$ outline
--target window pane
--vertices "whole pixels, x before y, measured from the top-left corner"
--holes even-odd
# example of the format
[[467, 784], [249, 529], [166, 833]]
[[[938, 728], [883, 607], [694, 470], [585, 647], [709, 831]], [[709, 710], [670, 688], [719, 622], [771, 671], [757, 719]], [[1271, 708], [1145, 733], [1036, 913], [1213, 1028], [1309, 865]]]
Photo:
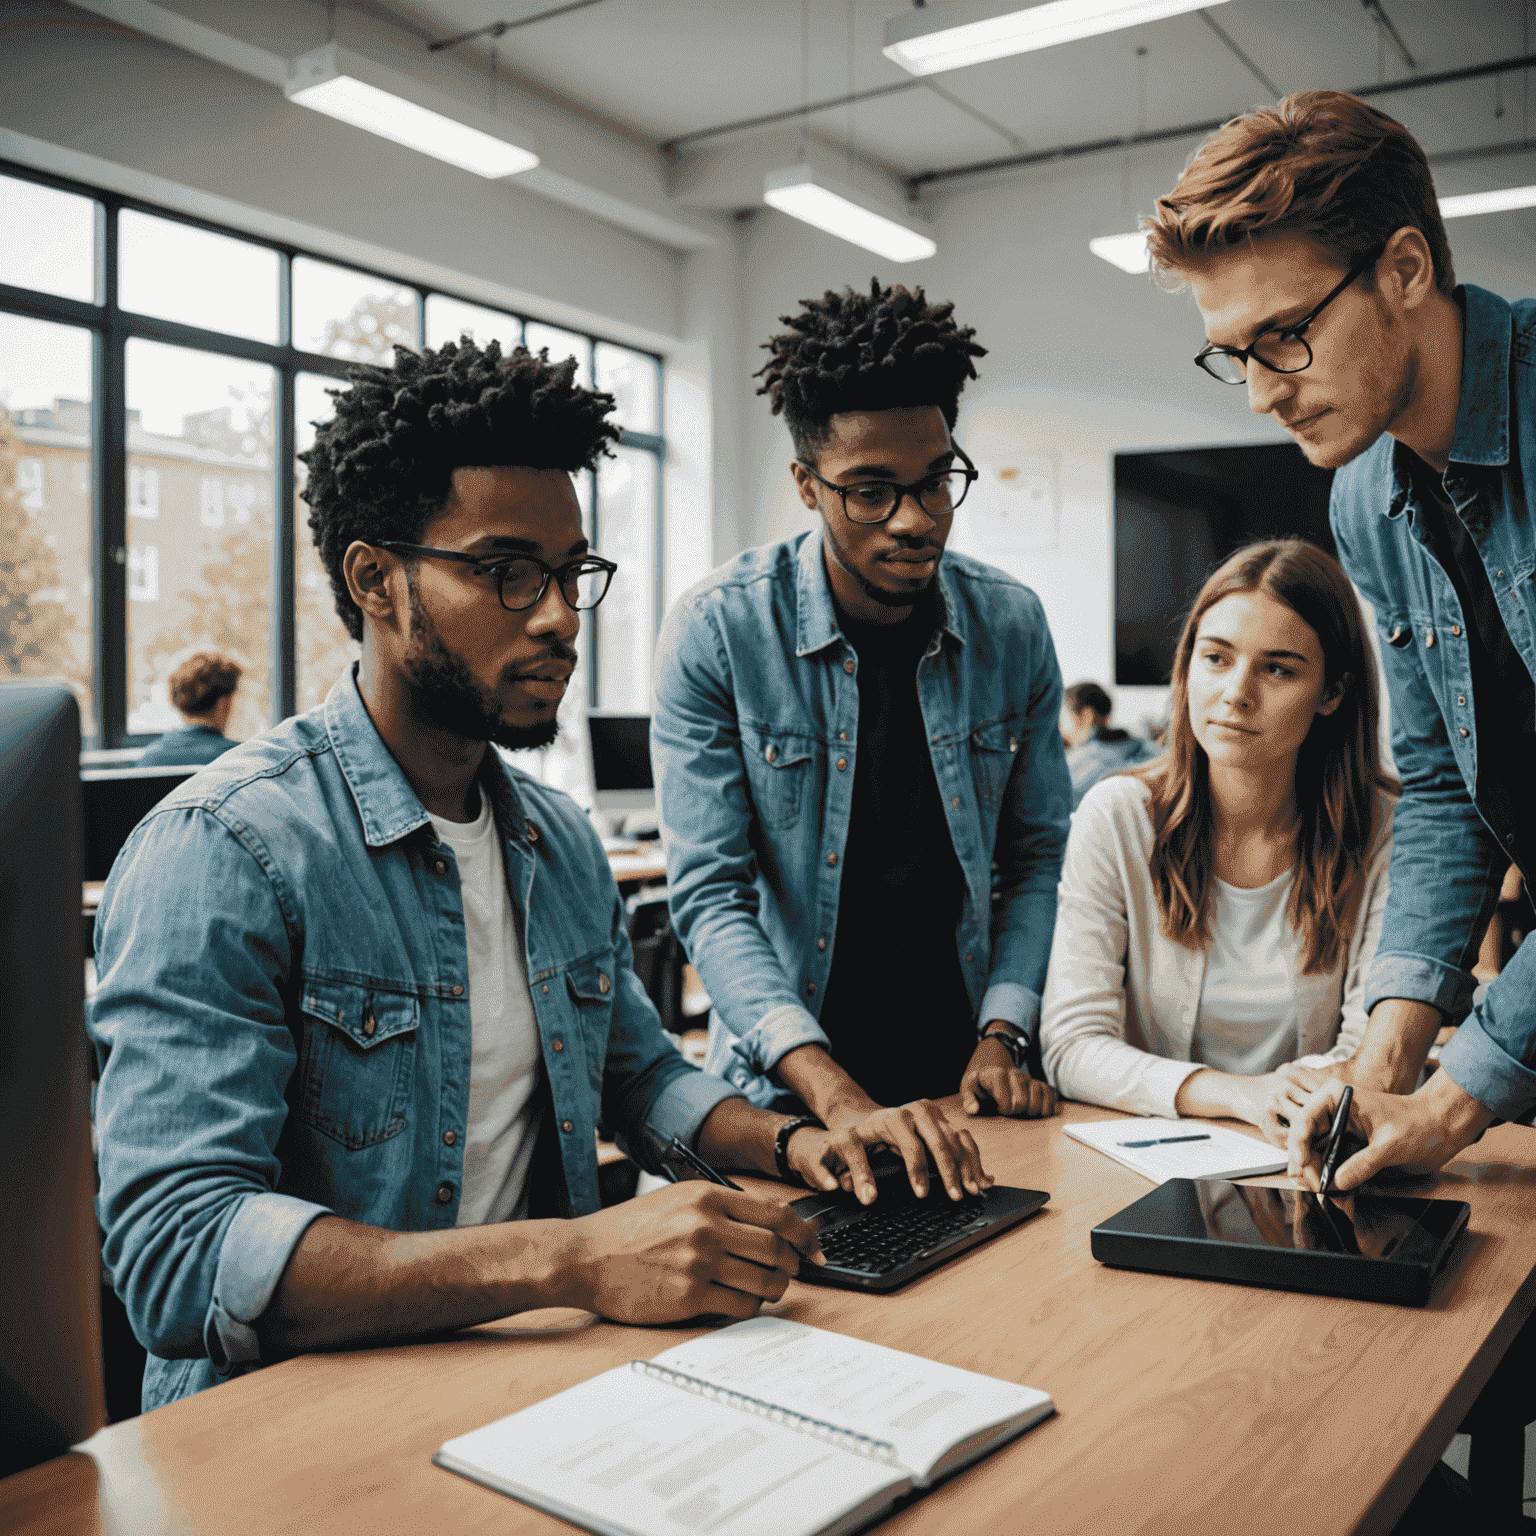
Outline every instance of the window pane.
[[597, 654], [597, 705], [603, 709], [645, 712], [649, 707], [649, 676], [655, 627], [656, 457], [647, 451], [618, 447], [615, 458], [602, 460], [598, 476], [598, 551], [621, 567], [603, 604], [595, 611]]
[[301, 257], [292, 263], [292, 340], [296, 348], [353, 361], [390, 362], [394, 344], [418, 347], [415, 290], [360, 272]]
[[[296, 595], [297, 709], [302, 712], [322, 702], [341, 673], [361, 651], [351, 639], [337, 614], [330, 583], [316, 551], [308, 521], [308, 505], [301, 498], [306, 479], [306, 465], [296, 461], [295, 591]], [[343, 381], [303, 372], [296, 378], [296, 421], [297, 451], [304, 452], [314, 443], [316, 422], [324, 422], [333, 414], [334, 405], [326, 390], [345, 387]]]
[[577, 358], [576, 382], [583, 387], [591, 388], [590, 343], [587, 337], [540, 323], [529, 321], [525, 331], [527, 348], [535, 354], [547, 347], [551, 362], [558, 362], [570, 356]]
[[249, 242], [126, 209], [119, 216], [119, 303], [130, 311], [271, 343], [278, 342], [278, 253]]
[[608, 343], [598, 342], [594, 347], [598, 389], [615, 395], [616, 407], [611, 419], [621, 426], [635, 431], [653, 433], [658, 430], [658, 365], [653, 357]]
[[0, 175], [0, 281], [86, 302], [95, 302], [95, 221], [97, 205], [92, 199]]
[[83, 737], [97, 735], [92, 684], [92, 560], [91, 332], [0, 313], [0, 677], [63, 677], [74, 689], [80, 702]]
[[448, 341], [456, 341], [466, 332], [482, 347], [492, 339], [498, 340], [505, 355], [522, 343], [522, 322], [518, 317], [432, 293], [426, 300], [426, 319], [427, 345], [436, 349]]
[[130, 510], [141, 509], [128, 522], [128, 731], [136, 734], [174, 729], [183, 722], [168, 697], [168, 675], [192, 652], [213, 651], [233, 657], [245, 669], [227, 734], [241, 740], [263, 731], [269, 718], [274, 373], [265, 365], [134, 339], [127, 343], [128, 466]]

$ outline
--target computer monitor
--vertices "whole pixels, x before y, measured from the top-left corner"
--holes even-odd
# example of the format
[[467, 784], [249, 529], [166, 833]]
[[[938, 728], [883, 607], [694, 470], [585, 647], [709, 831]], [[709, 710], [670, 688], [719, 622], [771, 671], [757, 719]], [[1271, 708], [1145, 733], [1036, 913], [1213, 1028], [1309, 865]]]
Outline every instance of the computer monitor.
[[100, 1337], [100, 1266], [89, 1128], [89, 1069], [83, 1019], [83, 964], [80, 913], [82, 875], [78, 706], [70, 689], [54, 682], [0, 681], [0, 984], [5, 992], [0, 1018], [0, 1275], [0, 1477], [35, 1465], [93, 1434], [105, 1420]]
[[655, 812], [655, 794], [649, 752], [650, 716], [602, 711], [587, 711], [586, 722], [594, 806], [601, 813], [613, 815], [631, 812]]
[[124, 843], [139, 821], [157, 804], [198, 770], [195, 766], [98, 769], [80, 771], [84, 833], [84, 881], [104, 881]]

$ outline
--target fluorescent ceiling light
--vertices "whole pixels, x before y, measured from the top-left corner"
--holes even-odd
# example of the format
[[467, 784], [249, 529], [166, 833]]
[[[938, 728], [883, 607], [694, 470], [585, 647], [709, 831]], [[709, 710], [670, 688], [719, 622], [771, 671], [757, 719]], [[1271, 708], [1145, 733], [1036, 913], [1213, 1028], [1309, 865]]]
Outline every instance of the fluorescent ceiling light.
[[1438, 199], [1442, 218], [1449, 219], [1511, 210], [1536, 206], [1536, 185], [1483, 192], [1449, 196]]
[[[1536, 207], [1536, 185], [1443, 197], [1438, 200], [1442, 218], [1449, 219]], [[1145, 273], [1150, 267], [1150, 257], [1145, 234], [1140, 231], [1093, 238], [1089, 242], [1089, 249], [1095, 255], [1130, 273]]]
[[1049, 0], [1024, 7], [1006, 0], [952, 0], [948, 3], [920, 8], [891, 19], [887, 24], [884, 55], [914, 75], [923, 76], [1064, 43], [1205, 8], [1225, 0]]
[[1150, 267], [1150, 255], [1145, 234], [1137, 232], [1097, 237], [1090, 240], [1089, 247], [1093, 254], [1130, 273], [1145, 273]]
[[[492, 180], [537, 167], [540, 159], [530, 150], [464, 120], [471, 115], [497, 126], [500, 120], [468, 109], [455, 109], [453, 115], [436, 111], [388, 87], [412, 85], [404, 78], [329, 44], [296, 60], [285, 93], [291, 101]], [[412, 89], [413, 97], [436, 93]]]
[[810, 166], [802, 164], [769, 174], [765, 182], [764, 202], [812, 226], [896, 262], [909, 262], [933, 257], [937, 249], [935, 241], [871, 210], [817, 182]]

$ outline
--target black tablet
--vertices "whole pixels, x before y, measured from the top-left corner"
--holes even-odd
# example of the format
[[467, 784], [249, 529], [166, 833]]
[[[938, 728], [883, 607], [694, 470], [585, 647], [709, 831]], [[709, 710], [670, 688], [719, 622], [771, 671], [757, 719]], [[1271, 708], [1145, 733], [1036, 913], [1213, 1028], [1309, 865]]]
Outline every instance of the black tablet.
[[1243, 1185], [1229, 1181], [1170, 1179], [1091, 1230], [1091, 1252], [1102, 1262], [1119, 1267], [1412, 1305], [1423, 1305], [1468, 1221], [1470, 1209], [1465, 1202], [1362, 1193], [1329, 1196], [1325, 1203], [1307, 1191]]

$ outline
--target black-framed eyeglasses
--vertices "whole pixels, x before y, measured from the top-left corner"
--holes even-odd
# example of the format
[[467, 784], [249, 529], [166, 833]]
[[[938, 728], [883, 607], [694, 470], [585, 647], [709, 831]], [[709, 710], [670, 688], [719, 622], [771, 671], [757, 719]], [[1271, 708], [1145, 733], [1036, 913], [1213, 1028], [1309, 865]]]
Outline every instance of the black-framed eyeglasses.
[[1373, 248], [1304, 318], [1285, 326], [1268, 329], [1255, 336], [1248, 349], [1210, 344], [1194, 357], [1194, 362], [1218, 382], [1230, 385], [1245, 384], [1247, 363], [1251, 360], [1275, 373], [1292, 374], [1309, 368], [1315, 358], [1304, 334], [1327, 306], [1378, 260], [1386, 248], [1383, 243]]
[[551, 578], [556, 578], [562, 597], [575, 612], [594, 609], [606, 595], [618, 565], [592, 553], [556, 567], [532, 555], [486, 556], [395, 541], [384, 541], [375, 546], [398, 554], [444, 559], [479, 568], [473, 574], [497, 574], [499, 600], [503, 608], [514, 613], [530, 609], [543, 600]]
[[819, 483], [840, 495], [846, 518], [858, 524], [879, 524], [888, 521], [895, 513], [905, 497], [911, 496], [925, 514], [935, 520], [950, 516], [963, 501], [972, 483], [979, 478], [979, 473], [962, 449], [952, 444], [953, 451], [964, 465], [935, 472], [912, 484], [904, 485], [889, 481], [863, 481], [844, 485], [827, 480], [802, 460], [801, 465]]

